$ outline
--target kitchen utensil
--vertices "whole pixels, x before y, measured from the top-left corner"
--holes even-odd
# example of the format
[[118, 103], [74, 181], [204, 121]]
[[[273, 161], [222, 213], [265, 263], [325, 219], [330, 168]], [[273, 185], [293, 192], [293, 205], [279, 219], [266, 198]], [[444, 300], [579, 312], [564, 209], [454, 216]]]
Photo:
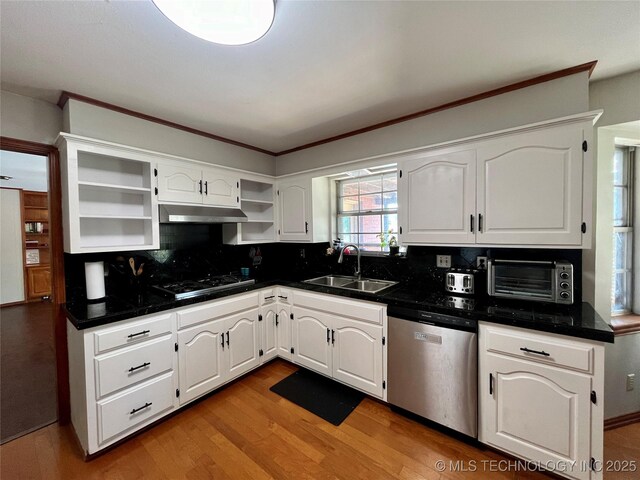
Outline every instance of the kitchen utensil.
[[137, 271], [136, 276], [141, 276], [143, 272], [143, 269], [144, 263], [141, 263]]
[[136, 276], [136, 272], [134, 259], [132, 258], [133, 257], [129, 258], [129, 264], [131, 268], [133, 275]]

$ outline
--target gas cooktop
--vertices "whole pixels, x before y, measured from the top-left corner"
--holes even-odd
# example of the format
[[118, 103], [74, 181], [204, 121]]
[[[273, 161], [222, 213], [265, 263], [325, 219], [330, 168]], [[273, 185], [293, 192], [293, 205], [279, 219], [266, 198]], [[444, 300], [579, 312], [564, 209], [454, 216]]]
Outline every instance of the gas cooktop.
[[231, 275], [209, 276], [204, 278], [193, 280], [186, 280], [153, 286], [153, 288], [173, 297], [177, 300], [194, 297], [203, 296], [213, 292], [237, 287], [241, 286], [254, 284], [256, 280], [229, 274]]

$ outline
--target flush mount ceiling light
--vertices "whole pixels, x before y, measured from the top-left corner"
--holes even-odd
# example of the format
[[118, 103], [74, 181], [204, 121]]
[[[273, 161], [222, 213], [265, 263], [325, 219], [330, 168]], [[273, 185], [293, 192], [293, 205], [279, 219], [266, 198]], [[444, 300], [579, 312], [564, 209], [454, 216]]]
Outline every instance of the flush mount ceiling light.
[[242, 45], [258, 40], [269, 30], [273, 21], [275, 9], [275, 0], [152, 0], [157, 8], [172, 22], [189, 33], [210, 42], [227, 45]]

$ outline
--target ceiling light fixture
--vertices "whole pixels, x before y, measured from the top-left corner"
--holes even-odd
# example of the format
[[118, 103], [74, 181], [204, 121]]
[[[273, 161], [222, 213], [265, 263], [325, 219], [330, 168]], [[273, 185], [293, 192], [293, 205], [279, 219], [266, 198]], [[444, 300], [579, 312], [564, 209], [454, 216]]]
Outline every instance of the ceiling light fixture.
[[241, 45], [253, 42], [265, 35], [272, 25], [275, 11], [275, 0], [152, 0], [157, 8], [172, 22], [189, 33], [210, 42], [227, 45]]

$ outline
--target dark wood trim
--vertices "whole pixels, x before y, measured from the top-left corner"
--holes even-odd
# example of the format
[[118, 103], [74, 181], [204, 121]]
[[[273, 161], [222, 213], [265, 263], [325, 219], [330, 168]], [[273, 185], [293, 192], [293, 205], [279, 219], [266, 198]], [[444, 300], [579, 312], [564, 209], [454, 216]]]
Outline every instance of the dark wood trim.
[[58, 397], [58, 421], [62, 424], [68, 423], [70, 419], [70, 409], [67, 346], [66, 331], [66, 318], [63, 307], [66, 300], [64, 268], [63, 236], [62, 225], [62, 202], [59, 151], [55, 146], [0, 136], [0, 149], [17, 152], [46, 156], [48, 157], [50, 249], [52, 301], [59, 306], [53, 327], [54, 331], [57, 369]]
[[624, 415], [604, 420], [604, 430], [609, 430], [621, 427], [635, 423], [640, 421], [640, 412], [636, 412]]
[[134, 117], [197, 135], [218, 141], [241, 147], [269, 155], [274, 156], [275, 152], [237, 141], [173, 122], [132, 110], [86, 96], [66, 91], [62, 91], [57, 104], [60, 108], [64, 108], [69, 99], [72, 99]]
[[406, 115], [390, 120], [341, 134], [275, 153], [275, 156], [281, 156], [364, 133], [432, 114], [499, 95], [582, 72], [588, 71], [590, 77], [598, 61], [593, 61], [587, 63], [542, 75], [529, 79], [460, 99], [411, 114]]
[[24, 193], [24, 189], [20, 189], [20, 221], [21, 235], [22, 247], [23, 265], [24, 303], [30, 302], [29, 301], [28, 274], [27, 270], [26, 259], [26, 243], [25, 220]]

